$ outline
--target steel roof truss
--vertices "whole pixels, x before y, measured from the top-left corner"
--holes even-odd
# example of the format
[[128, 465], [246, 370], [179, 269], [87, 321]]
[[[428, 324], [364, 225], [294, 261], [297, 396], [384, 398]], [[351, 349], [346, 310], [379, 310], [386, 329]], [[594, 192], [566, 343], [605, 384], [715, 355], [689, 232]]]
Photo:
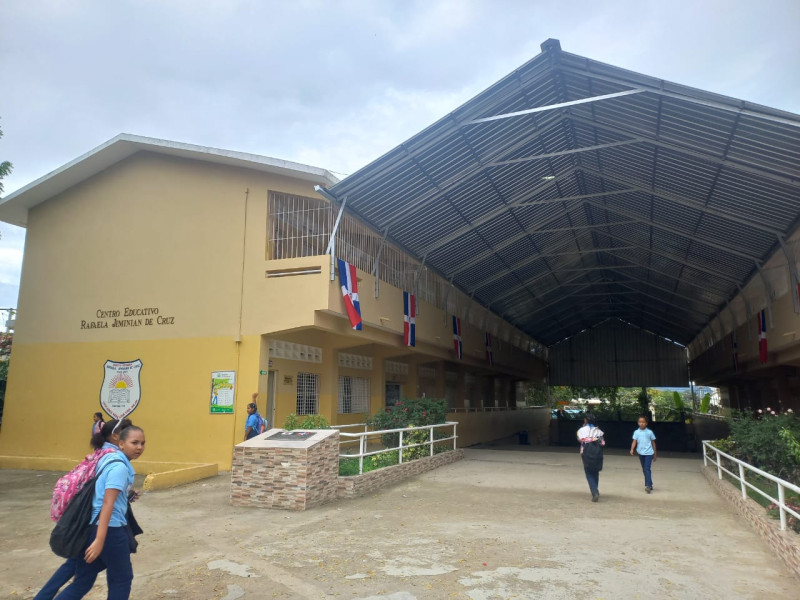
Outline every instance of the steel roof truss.
[[632, 181], [618, 175], [612, 175], [587, 167], [582, 166], [578, 169], [592, 175], [641, 192], [659, 197], [696, 210], [706, 213], [777, 236], [781, 234], [774, 229], [757, 223], [752, 219], [736, 216], [728, 212], [721, 210], [709, 208], [703, 202], [692, 200], [670, 193], [644, 187], [638, 182]]
[[[644, 91], [665, 96], [672, 98], [699, 105], [714, 108], [728, 112], [739, 113], [756, 118], [779, 123], [795, 127], [800, 127], [800, 122], [747, 109], [742, 106], [733, 106], [720, 102], [692, 97], [639, 83], [640, 88]], [[558, 68], [562, 71], [577, 75], [605, 81], [626, 86], [630, 84], [612, 77], [601, 75], [588, 70], [585, 71], [566, 66], [560, 65]]]
[[575, 115], [568, 117], [574, 121], [592, 127], [616, 134], [622, 134], [630, 136], [629, 141], [636, 143], [641, 143], [663, 148], [681, 154], [694, 157], [706, 162], [755, 175], [780, 183], [800, 188], [800, 171], [782, 171], [785, 175], [765, 170], [766, 167], [759, 167], [754, 163], [739, 159], [722, 159], [717, 156], [686, 142], [680, 145], [642, 136], [642, 134], [618, 125], [612, 125], [588, 118]]

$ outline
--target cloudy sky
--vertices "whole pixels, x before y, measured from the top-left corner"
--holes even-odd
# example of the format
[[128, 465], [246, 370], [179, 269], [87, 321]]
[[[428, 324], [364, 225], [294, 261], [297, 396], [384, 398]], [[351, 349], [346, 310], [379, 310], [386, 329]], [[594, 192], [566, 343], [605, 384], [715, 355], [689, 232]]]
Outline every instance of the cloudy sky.
[[[800, 0], [602, 0], [369, 0], [4, 0], [0, 24], [0, 123], [5, 135], [0, 142], [0, 159], [14, 162], [14, 171], [4, 182], [6, 195], [122, 132], [260, 154], [323, 167], [344, 176], [383, 154], [539, 53], [539, 44], [548, 38], [560, 39], [563, 50], [668, 80], [794, 112], [800, 112]], [[16, 305], [25, 230], [2, 224], [0, 228], [0, 308]]]

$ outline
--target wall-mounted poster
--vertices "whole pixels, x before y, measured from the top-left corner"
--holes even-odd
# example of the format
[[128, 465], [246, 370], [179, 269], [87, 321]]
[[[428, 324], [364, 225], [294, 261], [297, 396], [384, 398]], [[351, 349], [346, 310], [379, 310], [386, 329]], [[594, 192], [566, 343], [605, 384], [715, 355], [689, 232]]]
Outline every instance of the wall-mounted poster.
[[219, 372], [212, 372], [211, 394], [210, 401], [210, 413], [215, 414], [233, 414], [235, 390], [235, 379], [236, 373], [233, 371], [221, 371]]
[[100, 392], [100, 404], [105, 412], [115, 419], [122, 419], [131, 414], [138, 405], [141, 396], [140, 379], [140, 373], [142, 366], [142, 361], [138, 359], [130, 362], [120, 362], [107, 360], [104, 366], [104, 378]]

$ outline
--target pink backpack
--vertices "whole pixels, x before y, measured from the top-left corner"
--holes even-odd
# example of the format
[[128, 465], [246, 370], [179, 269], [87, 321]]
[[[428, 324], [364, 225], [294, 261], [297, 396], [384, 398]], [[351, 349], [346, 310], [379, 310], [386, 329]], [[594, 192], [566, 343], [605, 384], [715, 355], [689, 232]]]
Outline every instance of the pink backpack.
[[50, 516], [53, 521], [58, 521], [63, 514], [70, 502], [74, 497], [94, 475], [99, 459], [105, 455], [117, 451], [112, 448], [101, 448], [90, 454], [67, 474], [58, 479], [55, 485], [51, 502]]

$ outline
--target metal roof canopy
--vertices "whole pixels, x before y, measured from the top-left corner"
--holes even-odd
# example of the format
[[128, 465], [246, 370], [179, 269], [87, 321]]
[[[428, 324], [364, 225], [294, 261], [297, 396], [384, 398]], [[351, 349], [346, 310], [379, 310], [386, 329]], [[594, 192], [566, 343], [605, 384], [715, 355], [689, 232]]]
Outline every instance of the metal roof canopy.
[[542, 53], [459, 108], [329, 190], [336, 199], [347, 199], [346, 209], [373, 226], [492, 311], [548, 346], [611, 318], [618, 318], [686, 346], [755, 276], [763, 280], [766, 298], [772, 295], [761, 268], [800, 224], [800, 116], [649, 77], [562, 51], [557, 39], [542, 43]]

